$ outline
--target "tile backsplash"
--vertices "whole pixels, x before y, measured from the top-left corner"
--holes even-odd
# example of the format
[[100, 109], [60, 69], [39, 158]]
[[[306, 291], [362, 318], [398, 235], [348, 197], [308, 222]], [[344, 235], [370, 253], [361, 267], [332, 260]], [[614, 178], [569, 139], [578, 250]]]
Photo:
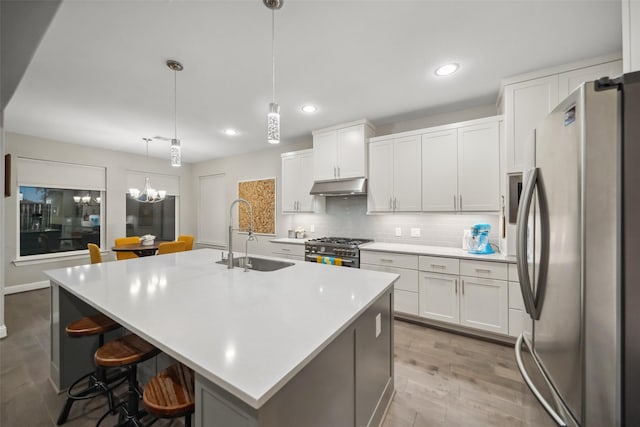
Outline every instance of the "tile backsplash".
[[[372, 238], [376, 241], [394, 243], [406, 243], [436, 246], [461, 247], [462, 242], [463, 230], [477, 223], [489, 223], [492, 228], [490, 234], [490, 242], [498, 246], [498, 231], [499, 215], [495, 213], [401, 213], [367, 214], [367, 201], [366, 196], [353, 196], [349, 197], [327, 197], [325, 213], [319, 214], [300, 214], [290, 215], [290, 221], [289, 228], [301, 227], [305, 229], [307, 237], [339, 236], [361, 238]], [[411, 229], [420, 229], [420, 237], [411, 237]], [[402, 235], [398, 237], [395, 233], [399, 227]], [[315, 232], [309, 232], [312, 224]]]

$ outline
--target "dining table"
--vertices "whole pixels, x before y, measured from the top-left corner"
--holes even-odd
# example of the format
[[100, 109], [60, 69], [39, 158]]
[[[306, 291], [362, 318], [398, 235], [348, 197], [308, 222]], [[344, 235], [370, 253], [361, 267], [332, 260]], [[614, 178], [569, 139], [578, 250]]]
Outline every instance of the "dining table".
[[151, 244], [144, 244], [140, 243], [119, 245], [111, 248], [112, 251], [119, 252], [132, 252], [140, 257], [151, 256], [155, 255], [159, 247], [160, 243], [165, 242], [156, 240]]

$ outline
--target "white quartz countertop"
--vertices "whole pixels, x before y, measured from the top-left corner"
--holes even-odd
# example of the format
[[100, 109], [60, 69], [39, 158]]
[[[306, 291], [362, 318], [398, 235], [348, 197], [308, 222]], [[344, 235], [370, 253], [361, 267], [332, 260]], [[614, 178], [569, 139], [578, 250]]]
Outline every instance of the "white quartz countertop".
[[361, 251], [367, 251], [388, 252], [408, 254], [449, 257], [465, 259], [491, 261], [511, 263], [516, 263], [515, 256], [509, 256], [503, 253], [485, 254], [471, 254], [460, 248], [431, 246], [408, 244], [387, 243], [379, 242], [371, 242], [359, 246]]
[[216, 264], [221, 253], [210, 248], [179, 253], [51, 270], [44, 272], [52, 281], [121, 324], [256, 409], [260, 407], [338, 335], [399, 277], [394, 274], [302, 262], [274, 272], [243, 271], [240, 267], [228, 270], [226, 265]]
[[298, 244], [302, 245], [310, 238], [304, 238], [300, 239], [294, 238], [278, 238], [270, 240], [270, 242], [275, 243], [287, 243]]

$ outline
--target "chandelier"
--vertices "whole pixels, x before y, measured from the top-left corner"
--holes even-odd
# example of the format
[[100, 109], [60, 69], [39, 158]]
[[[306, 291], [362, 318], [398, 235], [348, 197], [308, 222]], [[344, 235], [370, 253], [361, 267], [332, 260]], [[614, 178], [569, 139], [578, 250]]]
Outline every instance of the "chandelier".
[[270, 144], [278, 144], [280, 141], [280, 107], [275, 101], [275, 19], [275, 10], [281, 8], [284, 0], [263, 0], [263, 2], [272, 12], [272, 32], [271, 36], [272, 46], [272, 101], [269, 105], [269, 109], [267, 117], [267, 139]]
[[[136, 188], [130, 188], [128, 191], [131, 198], [139, 202], [146, 203], [154, 203], [159, 202], [165, 199], [166, 195], [166, 190], [156, 190], [151, 187], [150, 181], [150, 177], [146, 175], [144, 187], [142, 191]], [[146, 143], [146, 155], [148, 160], [148, 145], [152, 138], [142, 138]]]

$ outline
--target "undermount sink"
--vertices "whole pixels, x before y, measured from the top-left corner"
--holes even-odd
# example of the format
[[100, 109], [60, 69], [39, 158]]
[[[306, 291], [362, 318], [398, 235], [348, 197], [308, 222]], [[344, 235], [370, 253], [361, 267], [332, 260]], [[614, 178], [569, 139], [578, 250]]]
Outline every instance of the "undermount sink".
[[[263, 258], [253, 257], [249, 257], [250, 264], [247, 269], [258, 271], [261, 271], [265, 272], [274, 271], [294, 265], [295, 263], [291, 262], [281, 261]], [[244, 268], [245, 257], [233, 257], [233, 263], [234, 267]], [[227, 265], [227, 259], [215, 262], [219, 264]]]

